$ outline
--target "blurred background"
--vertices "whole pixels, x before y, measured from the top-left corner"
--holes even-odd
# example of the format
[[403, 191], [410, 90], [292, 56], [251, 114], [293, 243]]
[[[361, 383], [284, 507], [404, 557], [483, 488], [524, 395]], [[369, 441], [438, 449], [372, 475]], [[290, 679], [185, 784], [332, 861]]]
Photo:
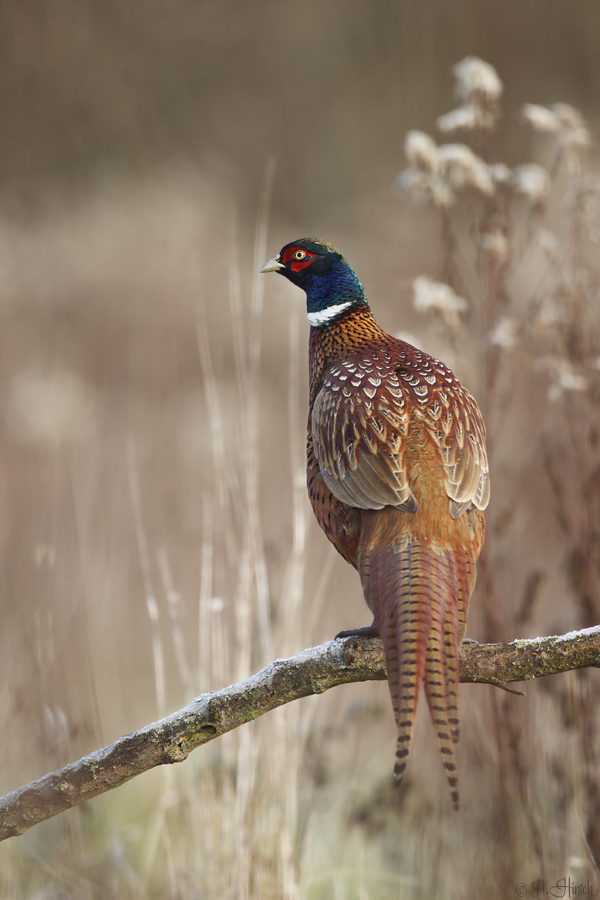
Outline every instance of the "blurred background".
[[[369, 620], [356, 573], [337, 556], [312, 519], [304, 486], [307, 332], [303, 296], [278, 277], [257, 277], [258, 266], [293, 238], [315, 235], [339, 245], [360, 276], [380, 324], [447, 361], [480, 401], [488, 427], [493, 482], [487, 539], [467, 633], [481, 642], [564, 632], [600, 622], [600, 527], [597, 156], [600, 8], [593, 0], [425, 2], [171, 0], [6, 2], [0, 3], [0, 342], [1, 566], [0, 693], [2, 795], [265, 665]], [[155, 771], [0, 846], [0, 894], [7, 898], [348, 898], [512, 896], [519, 885], [598, 884], [600, 793], [597, 674], [591, 670], [528, 684], [525, 698], [474, 685], [461, 687], [460, 815], [453, 812], [431, 727], [422, 709], [403, 790], [392, 789], [394, 730], [386, 684], [348, 685], [277, 711], [194, 753], [182, 766]], [[482, 183], [428, 161], [417, 140], [402, 150], [409, 130], [427, 132], [438, 143], [467, 143], [495, 172]], [[494, 66], [504, 89], [456, 97], [456, 63], [472, 55]], [[458, 317], [432, 300], [428, 316], [413, 307], [413, 282], [420, 275], [448, 283], [461, 299]], [[461, 104], [489, 112], [489, 120], [458, 130], [436, 120]], [[432, 173], [453, 188], [452, 203], [429, 192]], [[543, 105], [545, 114], [521, 112], [525, 103]]]

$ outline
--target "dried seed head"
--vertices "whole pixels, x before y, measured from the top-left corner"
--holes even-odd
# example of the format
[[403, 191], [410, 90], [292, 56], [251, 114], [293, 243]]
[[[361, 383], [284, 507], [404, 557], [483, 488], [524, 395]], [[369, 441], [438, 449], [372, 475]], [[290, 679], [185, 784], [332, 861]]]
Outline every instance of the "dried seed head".
[[516, 345], [518, 338], [518, 323], [511, 317], [501, 316], [494, 327], [489, 334], [490, 344], [502, 347], [504, 349], [510, 349]]
[[468, 307], [467, 300], [457, 295], [449, 285], [434, 281], [422, 275], [413, 282], [413, 289], [414, 293], [413, 302], [414, 308], [419, 312], [428, 313], [432, 312], [440, 316], [451, 331], [456, 332], [460, 325], [460, 313], [465, 312]]
[[545, 199], [547, 195], [549, 187], [549, 176], [547, 170], [536, 164], [525, 164], [517, 167], [513, 170], [512, 177], [512, 185], [515, 193], [520, 194], [526, 197], [534, 203], [542, 203]]
[[456, 80], [456, 95], [462, 102], [478, 102], [484, 104], [493, 104], [498, 100], [503, 90], [503, 86], [495, 69], [489, 64], [477, 57], [467, 57], [452, 67]]
[[587, 379], [574, 371], [570, 363], [566, 360], [558, 356], [548, 355], [537, 360], [537, 367], [549, 375], [551, 382], [548, 391], [549, 400], [555, 401], [559, 399], [564, 392], [575, 391], [583, 391], [587, 389], [588, 385]]
[[478, 127], [482, 127], [482, 109], [474, 104], [465, 104], [441, 116], [437, 120], [436, 125], [441, 132], [450, 133], [459, 130], [473, 130]]
[[392, 190], [394, 195], [400, 197], [407, 194], [417, 203], [430, 204], [437, 208], [447, 208], [454, 203], [455, 197], [447, 183], [438, 176], [413, 167], [409, 167], [398, 174], [394, 182]]
[[410, 165], [434, 174], [437, 170], [438, 164], [437, 146], [431, 137], [422, 131], [414, 130], [410, 130], [406, 136], [404, 146], [405, 155]]
[[494, 183], [498, 186], [506, 186], [510, 184], [512, 177], [512, 173], [509, 167], [503, 163], [496, 163], [488, 165], [488, 172]]
[[564, 167], [570, 175], [580, 174], [581, 168], [580, 153], [591, 146], [591, 137], [584, 119], [578, 110], [568, 104], [558, 103], [548, 107], [531, 104], [526, 104], [522, 110], [522, 117], [530, 126], [539, 131], [556, 134], [557, 138], [553, 162], [553, 168]]
[[562, 144], [564, 149], [578, 150], [577, 151], [589, 148], [592, 144], [590, 133], [586, 127], [570, 130], [565, 132], [561, 139]]
[[430, 186], [431, 199], [434, 206], [441, 208], [449, 208], [455, 201], [455, 196], [448, 184], [441, 178], [435, 177], [430, 180]]
[[550, 108], [553, 113], [557, 116], [561, 128], [567, 130], [586, 129], [586, 123], [584, 118], [578, 110], [569, 104], [563, 103], [555, 103]]
[[438, 154], [441, 175], [446, 178], [451, 187], [458, 191], [466, 187], [471, 187], [486, 195], [493, 195], [495, 187], [487, 166], [469, 147], [463, 144], [443, 144], [438, 149]]
[[590, 147], [592, 142], [590, 135], [586, 127], [562, 130], [559, 134], [555, 150], [554, 161], [555, 166], [562, 166], [569, 175], [580, 177], [582, 170], [582, 165], [581, 156], [582, 152]]
[[539, 132], [557, 132], [561, 126], [560, 119], [557, 113], [553, 110], [544, 106], [533, 104], [525, 104], [522, 109], [521, 114], [522, 120]]

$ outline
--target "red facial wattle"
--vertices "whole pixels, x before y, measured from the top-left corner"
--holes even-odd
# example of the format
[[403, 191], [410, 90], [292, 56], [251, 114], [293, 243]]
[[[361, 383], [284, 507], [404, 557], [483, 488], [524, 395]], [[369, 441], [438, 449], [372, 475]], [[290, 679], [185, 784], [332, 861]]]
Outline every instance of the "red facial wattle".
[[310, 265], [316, 255], [299, 246], [295, 246], [286, 248], [281, 258], [281, 262], [289, 266], [293, 272], [300, 272]]

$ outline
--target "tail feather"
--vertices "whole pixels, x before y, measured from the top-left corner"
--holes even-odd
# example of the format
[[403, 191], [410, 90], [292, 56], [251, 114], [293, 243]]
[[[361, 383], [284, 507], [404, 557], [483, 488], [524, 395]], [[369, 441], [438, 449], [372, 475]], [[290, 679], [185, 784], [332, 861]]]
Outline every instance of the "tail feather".
[[359, 568], [366, 600], [371, 608], [382, 637], [390, 693], [398, 731], [394, 775], [397, 782], [401, 782], [408, 759], [421, 684], [425, 676], [427, 644], [431, 625], [431, 613], [430, 604], [422, 602], [422, 597], [430, 592], [428, 568], [421, 564], [422, 547], [406, 534], [396, 543], [383, 547], [371, 547], [363, 551], [359, 560]]
[[396, 645], [399, 649], [399, 704], [395, 709], [398, 732], [394, 773], [397, 784], [401, 782], [406, 766], [410, 749], [420, 689], [425, 674], [427, 637], [430, 627], [430, 608], [419, 601], [419, 596], [426, 587], [423, 583], [425, 572], [419, 562], [420, 548], [409, 535], [402, 550], [393, 547], [392, 551], [400, 569], [400, 577], [392, 584], [388, 604], [394, 611], [394, 636]]
[[456, 609], [456, 604], [451, 601], [455, 595], [455, 581], [450, 562], [447, 557], [442, 557], [437, 565], [446, 570], [446, 591], [432, 598], [432, 624], [427, 651], [427, 663], [425, 675], [425, 690], [429, 708], [444, 766], [450, 786], [454, 805], [458, 810], [459, 802], [458, 786], [454, 748], [458, 734], [458, 700], [457, 693], [458, 667], [455, 653], [454, 636], [452, 626], [452, 608]]
[[474, 581], [474, 565], [466, 553], [453, 554], [453, 560], [455, 576], [455, 585], [454, 594], [456, 602], [447, 603], [444, 624], [444, 662], [446, 669], [446, 687], [449, 721], [452, 737], [455, 744], [459, 742], [458, 694], [459, 671], [458, 656], [459, 647], [465, 633], [467, 609], [470, 594], [472, 590]]
[[401, 781], [408, 760], [420, 688], [424, 678], [427, 641], [430, 624], [429, 606], [418, 601], [423, 588], [423, 567], [418, 564], [420, 550], [409, 536], [404, 536], [403, 540], [385, 547], [371, 547], [363, 550], [359, 560], [359, 568], [366, 600], [372, 610], [382, 638], [388, 676], [388, 682], [398, 733], [394, 773], [397, 783]]
[[366, 600], [372, 611], [382, 637], [390, 693], [398, 730], [394, 771], [396, 781], [400, 783], [406, 767], [410, 749], [420, 689], [423, 684], [454, 804], [458, 809], [459, 797], [454, 745], [458, 740], [458, 683], [459, 679], [458, 648], [463, 632], [470, 585], [470, 571], [466, 560], [457, 560], [454, 553], [437, 551], [428, 543], [416, 539], [405, 533], [390, 541], [381, 540], [381, 533], [372, 535], [365, 531], [361, 537], [359, 568]]
[[446, 606], [444, 622], [444, 634], [443, 638], [444, 648], [443, 660], [445, 669], [446, 699], [451, 737], [454, 743], [458, 743], [459, 737], [458, 694], [459, 671], [458, 658], [459, 636], [459, 617], [456, 605], [449, 602]]

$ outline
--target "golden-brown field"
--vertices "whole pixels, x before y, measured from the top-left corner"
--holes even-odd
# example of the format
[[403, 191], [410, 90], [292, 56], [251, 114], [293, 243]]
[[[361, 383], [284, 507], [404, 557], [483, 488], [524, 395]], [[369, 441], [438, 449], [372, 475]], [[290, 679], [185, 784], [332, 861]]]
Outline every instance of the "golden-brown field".
[[[232, 2], [92, 4], [61, 0], [0, 8], [0, 71], [7, 89], [0, 155], [0, 509], [0, 794], [6, 793], [180, 707], [199, 694], [240, 680], [267, 664], [369, 620], [357, 576], [335, 553], [312, 519], [304, 484], [307, 331], [302, 295], [282, 279], [257, 275], [260, 264], [291, 239], [313, 233], [339, 245], [360, 275], [380, 324], [447, 361], [478, 398], [486, 419], [493, 479], [486, 544], [467, 633], [482, 642], [560, 633], [600, 622], [600, 230], [597, 153], [600, 68], [595, 47], [600, 15], [595, 4], [466, 2], [450, 14], [446, 4]], [[0, 899], [116, 898], [344, 900], [536, 896], [535, 890], [600, 889], [600, 675], [592, 669], [528, 684], [524, 698], [475, 684], [461, 687], [460, 814], [453, 812], [428, 715], [422, 709], [403, 789], [392, 786], [395, 731], [385, 683], [348, 686], [291, 704], [197, 751], [182, 766], [162, 767], [0, 845]], [[505, 86], [488, 124], [457, 132], [436, 130], [436, 118], [454, 108], [452, 65], [470, 54], [493, 62]], [[441, 169], [433, 192], [418, 136], [401, 151], [408, 129], [424, 130], [439, 144], [468, 143], [481, 160], [511, 167], [487, 182], [476, 169]], [[413, 307], [413, 281], [423, 275], [448, 283], [467, 304], [457, 317], [441, 302], [425, 315]]]

